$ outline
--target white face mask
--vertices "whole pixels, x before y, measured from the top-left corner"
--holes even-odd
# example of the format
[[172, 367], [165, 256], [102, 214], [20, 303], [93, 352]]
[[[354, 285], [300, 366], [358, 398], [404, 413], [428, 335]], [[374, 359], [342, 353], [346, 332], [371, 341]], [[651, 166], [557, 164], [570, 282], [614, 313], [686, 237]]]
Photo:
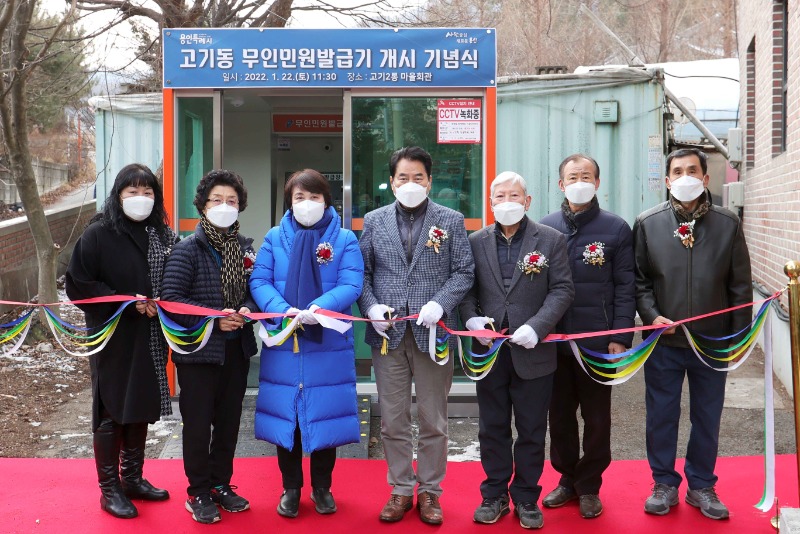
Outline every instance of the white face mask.
[[148, 218], [152, 212], [155, 199], [143, 196], [134, 196], [122, 199], [122, 208], [125, 215], [130, 219], [137, 222], [142, 221]]
[[586, 182], [576, 182], [565, 186], [565, 196], [570, 203], [576, 205], [583, 205], [588, 203], [591, 201], [595, 194], [596, 189], [594, 184]]
[[504, 226], [511, 226], [520, 222], [525, 215], [525, 206], [517, 202], [502, 202], [492, 207], [495, 218], [498, 223]]
[[292, 208], [293, 214], [296, 221], [303, 226], [307, 227], [311, 227], [321, 220], [324, 214], [326, 204], [310, 200], [304, 200], [293, 204]]
[[704, 191], [703, 181], [693, 176], [684, 175], [679, 178], [674, 180], [670, 179], [670, 191], [673, 197], [680, 202], [690, 202], [698, 198]]
[[395, 190], [395, 195], [400, 204], [408, 208], [414, 208], [420, 205], [427, 197], [427, 188], [413, 182], [409, 182], [399, 187]]
[[206, 211], [206, 217], [211, 224], [218, 228], [226, 229], [233, 225], [238, 220], [239, 211], [237, 208], [224, 203], [210, 208]]

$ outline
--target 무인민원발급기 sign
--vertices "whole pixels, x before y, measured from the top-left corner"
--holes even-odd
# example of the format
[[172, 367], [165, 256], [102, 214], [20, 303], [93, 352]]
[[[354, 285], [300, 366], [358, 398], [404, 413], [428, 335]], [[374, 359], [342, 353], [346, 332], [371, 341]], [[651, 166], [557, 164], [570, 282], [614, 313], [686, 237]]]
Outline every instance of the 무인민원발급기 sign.
[[164, 88], [374, 87], [494, 87], [496, 83], [496, 34], [494, 29], [480, 28], [394, 29], [282, 29], [246, 28], [182, 28], [163, 30]]

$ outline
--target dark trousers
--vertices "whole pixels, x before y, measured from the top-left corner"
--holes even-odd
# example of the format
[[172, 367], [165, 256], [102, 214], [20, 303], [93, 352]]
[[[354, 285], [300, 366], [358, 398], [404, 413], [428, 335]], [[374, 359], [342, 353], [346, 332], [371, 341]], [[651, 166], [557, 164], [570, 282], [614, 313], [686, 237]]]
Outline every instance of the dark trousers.
[[[482, 498], [494, 498], [509, 494], [514, 503], [534, 503], [538, 501], [542, 489], [539, 483], [544, 464], [547, 415], [552, 389], [553, 375], [527, 380], [520, 378], [515, 371], [508, 348], [503, 345], [492, 370], [486, 377], [476, 383], [476, 390], [479, 407], [479, 439], [482, 465], [487, 478], [480, 484]], [[511, 425], [512, 411], [517, 432], [517, 441], [513, 442]]]
[[681, 408], [681, 394], [684, 377], [688, 377], [690, 401], [690, 415], [691, 429], [686, 452], [685, 473], [689, 488], [695, 490], [715, 486], [718, 477], [714, 473], [718, 450], [720, 424], [725, 392], [726, 372], [710, 369], [698, 359], [691, 349], [670, 347], [658, 343], [645, 364], [646, 402], [646, 438], [647, 454], [654, 481], [676, 487], [681, 483], [681, 476], [675, 469], [679, 423]]
[[226, 341], [224, 365], [202, 364], [176, 364], [180, 389], [179, 403], [183, 424], [183, 447], [184, 467], [189, 483], [187, 494], [191, 496], [209, 492], [212, 487], [230, 483], [233, 471], [233, 461], [237, 442], [249, 364], [241, 349], [241, 339]]
[[[288, 489], [299, 489], [303, 487], [302, 458], [303, 454], [299, 424], [295, 429], [294, 446], [291, 451], [282, 447], [277, 446], [277, 455], [278, 463], [282, 476], [283, 488]], [[314, 451], [310, 455], [311, 483], [312, 488], [330, 488], [332, 483], [332, 473], [336, 458], [336, 447]]]
[[[559, 485], [574, 489], [578, 495], [598, 494], [602, 483], [602, 474], [611, 463], [611, 386], [597, 383], [581, 368], [566, 342], [558, 345], [558, 366], [554, 376], [553, 393], [550, 405], [549, 417], [551, 442], [550, 447], [551, 464], [561, 475]], [[582, 457], [577, 413], [578, 407], [584, 423], [582, 447]]]

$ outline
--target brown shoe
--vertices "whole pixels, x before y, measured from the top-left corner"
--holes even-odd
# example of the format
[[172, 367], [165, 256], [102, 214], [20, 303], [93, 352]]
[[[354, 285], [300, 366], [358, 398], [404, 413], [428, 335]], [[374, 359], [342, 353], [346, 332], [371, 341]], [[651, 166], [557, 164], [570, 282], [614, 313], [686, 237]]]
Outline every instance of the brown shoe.
[[380, 520], [388, 522], [396, 522], [401, 520], [406, 512], [410, 510], [413, 506], [413, 497], [392, 494], [389, 500], [383, 508], [379, 516]]
[[421, 520], [426, 523], [434, 525], [442, 524], [443, 520], [443, 516], [441, 507], [439, 503], [439, 498], [437, 495], [427, 492], [422, 492], [418, 494], [417, 501], [417, 506], [419, 510]]

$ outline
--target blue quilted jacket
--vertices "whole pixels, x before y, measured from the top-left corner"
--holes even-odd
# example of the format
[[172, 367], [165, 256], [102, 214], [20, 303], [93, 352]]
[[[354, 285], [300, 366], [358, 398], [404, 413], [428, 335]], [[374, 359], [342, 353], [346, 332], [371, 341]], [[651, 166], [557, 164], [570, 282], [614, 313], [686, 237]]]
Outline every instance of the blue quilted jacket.
[[[300, 428], [303, 450], [310, 452], [359, 441], [360, 431], [357, 410], [354, 342], [352, 328], [344, 334], [323, 327], [322, 342], [316, 343], [298, 335], [299, 353], [294, 353], [292, 338], [276, 348], [262, 347], [258, 395], [255, 419], [255, 436], [289, 450], [294, 448], [294, 432], [297, 420]], [[323, 294], [311, 303], [324, 309], [350, 314], [352, 305], [361, 293], [363, 280], [363, 261], [355, 234], [342, 228], [340, 219], [333, 208], [329, 207], [334, 217], [319, 242], [331, 243], [334, 252], [332, 261], [320, 265]], [[290, 306], [284, 298], [290, 255], [295, 235], [291, 211], [287, 211], [280, 224], [269, 231], [260, 250], [250, 281], [251, 294], [259, 308], [265, 312], [285, 312]], [[314, 256], [307, 261], [317, 261]]]

